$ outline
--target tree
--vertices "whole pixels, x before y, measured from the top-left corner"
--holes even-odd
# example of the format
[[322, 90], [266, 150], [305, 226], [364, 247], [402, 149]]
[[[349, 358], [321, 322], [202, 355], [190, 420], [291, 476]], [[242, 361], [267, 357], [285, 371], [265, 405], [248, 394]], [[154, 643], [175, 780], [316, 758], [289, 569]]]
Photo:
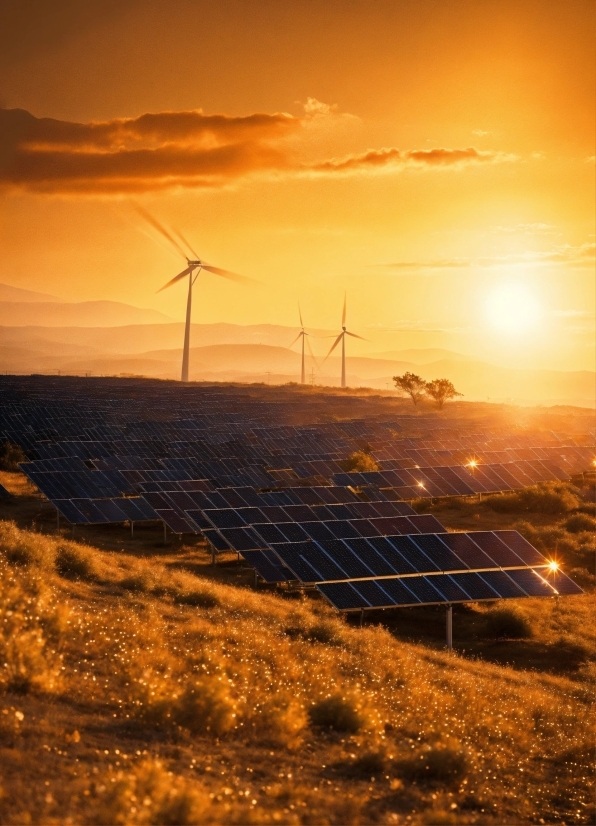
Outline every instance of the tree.
[[425, 383], [425, 388], [426, 392], [435, 402], [438, 409], [442, 409], [445, 402], [456, 397], [463, 396], [463, 394], [457, 391], [451, 381], [447, 379], [436, 379]]
[[393, 380], [398, 391], [410, 397], [415, 405], [424, 397], [427, 387], [427, 383], [419, 376], [410, 372], [406, 372], [403, 376], [394, 376]]

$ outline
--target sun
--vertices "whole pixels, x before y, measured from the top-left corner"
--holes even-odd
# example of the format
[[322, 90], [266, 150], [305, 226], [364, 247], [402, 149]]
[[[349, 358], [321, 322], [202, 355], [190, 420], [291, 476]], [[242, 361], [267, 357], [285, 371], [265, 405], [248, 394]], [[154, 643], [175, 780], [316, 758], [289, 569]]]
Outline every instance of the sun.
[[504, 283], [495, 288], [488, 296], [486, 302], [486, 313], [489, 323], [496, 329], [502, 332], [514, 334], [528, 332], [536, 327], [540, 317], [540, 306], [534, 295], [524, 284], [514, 283]]

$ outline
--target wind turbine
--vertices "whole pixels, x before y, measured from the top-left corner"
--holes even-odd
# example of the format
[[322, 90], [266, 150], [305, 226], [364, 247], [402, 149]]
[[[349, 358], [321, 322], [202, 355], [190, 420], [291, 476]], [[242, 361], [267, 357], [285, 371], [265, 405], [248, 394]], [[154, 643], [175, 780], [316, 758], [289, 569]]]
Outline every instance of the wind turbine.
[[[206, 271], [236, 282], [246, 284], [254, 284], [259, 283], [254, 280], [208, 264], [201, 260], [179, 231], [169, 231], [144, 209], [135, 203], [136, 210], [187, 260], [187, 267], [173, 278], [157, 291], [158, 293], [166, 289], [188, 275], [188, 289], [181, 380], [183, 382], [189, 382], [189, 357], [192, 299], [192, 289], [201, 271]], [[191, 260], [175, 237], [174, 232], [195, 257]]]
[[290, 346], [291, 348], [300, 338], [302, 339], [301, 346], [301, 384], [306, 384], [305, 363], [305, 341], [306, 339], [314, 362], [314, 356], [309, 342], [307, 338], [310, 334], [305, 331], [301, 311], [300, 305], [298, 305], [301, 330]]
[[346, 324], [346, 294], [344, 294], [344, 301], [342, 317], [342, 331], [333, 344], [324, 361], [326, 361], [341, 340], [342, 348], [342, 362], [341, 385], [342, 389], [346, 387], [346, 377], [345, 354], [345, 337], [349, 336], [366, 341], [366, 339], [356, 334], [347, 331]]

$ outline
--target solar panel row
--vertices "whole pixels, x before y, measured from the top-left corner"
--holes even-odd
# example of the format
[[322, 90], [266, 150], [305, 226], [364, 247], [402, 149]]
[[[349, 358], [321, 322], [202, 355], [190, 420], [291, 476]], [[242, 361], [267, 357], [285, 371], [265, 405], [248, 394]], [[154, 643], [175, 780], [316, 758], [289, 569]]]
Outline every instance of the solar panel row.
[[544, 569], [525, 568], [520, 570], [473, 572], [446, 575], [442, 574], [412, 577], [405, 579], [390, 579], [320, 584], [316, 587], [326, 599], [340, 611], [352, 611], [438, 604], [450, 604], [454, 603], [528, 597], [538, 597], [581, 594], [582, 590], [562, 572], [546, 573]]

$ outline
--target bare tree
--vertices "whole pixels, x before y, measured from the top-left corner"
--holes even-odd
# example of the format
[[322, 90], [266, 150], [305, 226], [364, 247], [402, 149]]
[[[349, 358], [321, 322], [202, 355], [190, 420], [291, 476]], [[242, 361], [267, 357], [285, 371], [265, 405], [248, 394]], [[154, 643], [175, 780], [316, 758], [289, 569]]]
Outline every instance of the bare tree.
[[397, 390], [404, 395], [409, 396], [415, 405], [424, 397], [427, 388], [426, 383], [421, 377], [410, 372], [406, 372], [403, 376], [394, 376], [393, 379]]
[[439, 409], [443, 408], [445, 402], [456, 397], [464, 396], [463, 394], [457, 391], [451, 381], [447, 379], [436, 379], [425, 383], [425, 389], [427, 394], [435, 401], [436, 405]]

